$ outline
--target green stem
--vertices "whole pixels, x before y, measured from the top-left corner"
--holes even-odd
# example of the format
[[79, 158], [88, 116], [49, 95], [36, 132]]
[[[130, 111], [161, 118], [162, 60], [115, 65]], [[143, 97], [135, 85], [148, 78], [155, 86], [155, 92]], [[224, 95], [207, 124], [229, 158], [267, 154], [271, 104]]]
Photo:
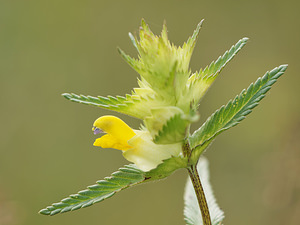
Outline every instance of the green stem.
[[196, 166], [192, 165], [188, 168], [187, 168], [197, 197], [201, 212], [202, 215], [203, 225], [211, 225], [211, 221], [208, 207], [206, 199], [202, 185], [200, 179]]

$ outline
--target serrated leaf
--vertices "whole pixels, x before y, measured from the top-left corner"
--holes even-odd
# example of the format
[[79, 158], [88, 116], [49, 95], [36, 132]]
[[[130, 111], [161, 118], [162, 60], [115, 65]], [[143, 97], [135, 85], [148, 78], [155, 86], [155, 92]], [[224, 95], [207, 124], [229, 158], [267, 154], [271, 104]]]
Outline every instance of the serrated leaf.
[[215, 61], [211, 62], [212, 63], [208, 66], [206, 66], [204, 70], [199, 70], [201, 71], [197, 74], [196, 79], [203, 77], [212, 78], [216, 76], [217, 76], [226, 65], [245, 45], [249, 39], [247, 37], [243, 37], [245, 38], [240, 39], [236, 44], [231, 47], [229, 51], [227, 51]]
[[[209, 180], [209, 176], [208, 161], [206, 158], [201, 157], [199, 161], [197, 167], [198, 172], [199, 170], [199, 175], [204, 191], [210, 214], [212, 225], [220, 225], [224, 218], [224, 213], [219, 207], [214, 196]], [[185, 206], [184, 211], [184, 218], [187, 225], [202, 225], [203, 223], [201, 213], [199, 207], [198, 201], [192, 184], [190, 178], [188, 178], [185, 189], [184, 198], [184, 202]]]
[[118, 112], [138, 118], [143, 119], [147, 116], [151, 115], [149, 106], [156, 107], [161, 106], [161, 102], [155, 101], [151, 98], [142, 98], [139, 96], [130, 95], [126, 95], [126, 97], [119, 96], [115, 97], [111, 96], [105, 97], [100, 96], [96, 97], [80, 95], [78, 95], [71, 93], [64, 93], [63, 96], [67, 99], [71, 101], [83, 104], [96, 106], [102, 108]]
[[194, 149], [192, 153], [193, 155], [193, 159], [196, 161], [204, 150], [218, 134], [236, 125], [246, 117], [258, 104], [260, 100], [264, 97], [266, 93], [277, 80], [284, 72], [287, 68], [287, 65], [282, 65], [266, 73], [263, 77], [258, 79], [255, 83], [250, 85], [247, 90], [243, 90], [240, 95], [236, 96], [234, 100], [229, 101], [226, 106], [223, 106], [210, 116], [202, 126], [197, 130], [194, 133], [189, 139], [191, 148]]
[[[187, 126], [182, 126], [182, 123], [187, 123], [187, 119], [182, 119], [185, 117], [184, 113], [180, 108], [173, 106], [166, 107], [158, 107], [151, 109], [151, 116], [145, 118], [144, 123], [147, 129], [150, 133], [153, 139], [156, 144], [170, 144], [180, 142], [175, 140], [181, 137], [183, 131], [183, 136], [185, 136], [185, 127]], [[171, 132], [176, 136], [169, 135]], [[175, 125], [178, 123], [178, 126]]]
[[144, 182], [153, 181], [165, 178], [173, 173], [177, 169], [186, 167], [187, 162], [187, 158], [176, 157], [172, 157], [172, 158], [165, 160], [153, 170], [146, 172], [139, 169], [133, 164], [124, 166], [124, 167], [119, 169], [119, 171], [112, 173], [112, 175], [96, 182], [96, 184], [87, 187], [87, 189], [80, 191], [76, 194], [71, 195], [57, 203], [53, 203], [52, 205], [45, 208], [39, 211], [40, 214], [47, 215], [55, 215], [61, 213], [77, 210], [78, 209], [87, 207], [111, 197], [120, 191], [133, 186]]
[[[135, 70], [139, 73], [141, 68], [139, 67], [141, 66], [139, 61], [135, 59], [134, 59], [128, 55], [122, 50], [119, 47], [118, 50], [119, 53], [126, 62]], [[138, 49], [136, 46], [137, 46], [135, 42], [135, 45], [134, 46]], [[130, 39], [133, 40], [135, 39]]]
[[182, 49], [186, 49], [184, 50], [186, 51], [191, 55], [193, 51], [197, 40], [199, 35], [200, 30], [202, 26], [204, 19], [202, 19], [195, 30], [192, 36], [190, 37], [189, 38], [186, 43], [185, 42], [182, 48]]
[[198, 104], [198, 102], [203, 96], [214, 81], [223, 68], [227, 65], [227, 63], [231, 61], [235, 55], [239, 52], [246, 43], [249, 40], [246, 37], [241, 39], [227, 51], [215, 61], [213, 61], [210, 65], [205, 67], [205, 69], [201, 70], [197, 73], [193, 74], [189, 79], [188, 81], [188, 85], [190, 90], [190, 93], [195, 102], [195, 104]]
[[72, 211], [90, 206], [98, 202], [100, 202], [112, 196], [116, 193], [126, 188], [139, 184], [145, 180], [145, 173], [139, 169], [134, 165], [129, 165], [122, 168], [120, 168], [119, 171], [114, 173], [109, 177], [97, 182], [97, 184], [90, 186], [85, 190], [81, 191], [74, 195], [70, 195], [69, 197], [62, 200], [58, 203], [55, 203], [50, 206], [46, 208], [41, 210], [39, 213], [46, 215], [53, 215], [66, 212]]
[[157, 135], [154, 137], [153, 141], [157, 144], [170, 144], [180, 142], [184, 140], [186, 133], [187, 126], [189, 125], [190, 121], [186, 119], [182, 118], [183, 114], [176, 114], [168, 120], [164, 125], [161, 130], [159, 130]]

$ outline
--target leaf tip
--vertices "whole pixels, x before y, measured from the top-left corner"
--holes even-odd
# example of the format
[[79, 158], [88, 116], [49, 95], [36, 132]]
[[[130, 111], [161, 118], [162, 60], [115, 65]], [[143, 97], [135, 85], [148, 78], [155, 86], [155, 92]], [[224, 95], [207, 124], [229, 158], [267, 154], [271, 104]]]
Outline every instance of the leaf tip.
[[198, 27], [202, 27], [202, 25], [205, 19], [203, 19], [199, 22]]
[[120, 47], [117, 47], [117, 50], [120, 55], [122, 55], [123, 52]]
[[243, 42], [246, 42], [250, 39], [248, 37], [244, 37], [241, 39]]
[[43, 209], [41, 210], [37, 213], [44, 215], [50, 215], [51, 212], [47, 209]]
[[283, 73], [287, 68], [288, 66], [288, 64], [284, 64], [279, 66], [280, 70], [282, 70]]
[[60, 95], [62, 95], [62, 96], [69, 100], [71, 98], [71, 94], [68, 93], [64, 93]]

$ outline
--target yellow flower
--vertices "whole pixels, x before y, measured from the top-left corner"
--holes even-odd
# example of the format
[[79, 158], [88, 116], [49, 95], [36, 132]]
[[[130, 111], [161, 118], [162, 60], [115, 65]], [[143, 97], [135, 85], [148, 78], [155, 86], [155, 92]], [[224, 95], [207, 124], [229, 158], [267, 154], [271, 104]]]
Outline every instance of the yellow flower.
[[98, 146], [104, 148], [112, 148], [124, 151], [123, 152], [123, 156], [128, 160], [136, 164], [141, 170], [146, 171], [156, 168], [158, 164], [162, 163], [162, 161], [169, 158], [173, 156], [179, 156], [181, 152], [181, 143], [161, 145], [155, 144], [152, 140], [150, 133], [146, 130], [134, 130], [131, 128], [124, 122], [120, 119], [114, 116], [103, 116], [94, 121], [93, 128], [94, 134], [103, 133], [107, 133], [99, 138], [94, 142], [94, 146]]
[[135, 132], [125, 123], [120, 119], [114, 116], [103, 116], [99, 118], [94, 122], [93, 127], [94, 134], [103, 133], [108, 133], [97, 139], [94, 143], [94, 146], [98, 146], [104, 148], [112, 148], [125, 151], [131, 148], [131, 146], [127, 143], [129, 139], [130, 139], [135, 136]]

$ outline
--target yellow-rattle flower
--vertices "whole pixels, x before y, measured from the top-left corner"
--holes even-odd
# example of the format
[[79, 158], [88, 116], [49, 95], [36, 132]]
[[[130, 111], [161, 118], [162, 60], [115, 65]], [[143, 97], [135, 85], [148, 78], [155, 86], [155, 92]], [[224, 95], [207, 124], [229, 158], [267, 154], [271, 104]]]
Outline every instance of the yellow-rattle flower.
[[114, 116], [103, 116], [94, 121], [93, 128], [94, 134], [104, 133], [106, 134], [99, 138], [94, 142], [94, 146], [98, 146], [104, 148], [112, 148], [124, 151], [123, 152], [123, 156], [128, 160], [136, 164], [138, 168], [144, 171], [148, 171], [155, 168], [165, 159], [167, 159], [173, 156], [179, 156], [181, 152], [181, 143], [161, 145], [156, 144], [152, 141], [152, 137], [148, 130], [134, 130], [131, 128], [124, 122], [120, 119]]

